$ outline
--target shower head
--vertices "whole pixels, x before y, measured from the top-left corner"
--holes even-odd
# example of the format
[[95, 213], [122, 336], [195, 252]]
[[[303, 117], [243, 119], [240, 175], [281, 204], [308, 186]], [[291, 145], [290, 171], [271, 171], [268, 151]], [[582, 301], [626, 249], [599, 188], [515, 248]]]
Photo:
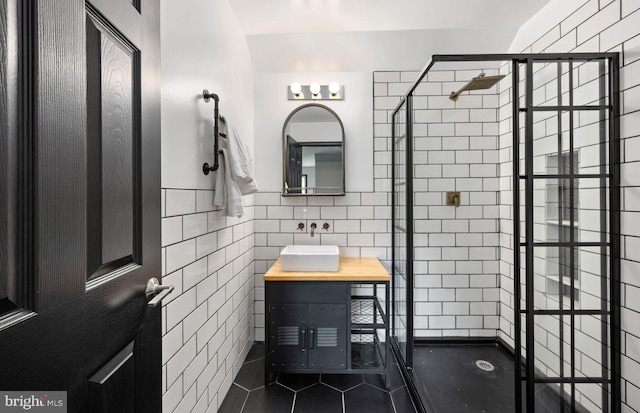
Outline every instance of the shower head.
[[456, 92], [452, 92], [450, 96], [450, 100], [457, 101], [458, 97], [461, 93], [465, 91], [476, 90], [484, 90], [490, 88], [496, 84], [506, 76], [503, 75], [486, 76], [484, 72], [479, 75], [480, 76], [475, 77], [459, 90]]

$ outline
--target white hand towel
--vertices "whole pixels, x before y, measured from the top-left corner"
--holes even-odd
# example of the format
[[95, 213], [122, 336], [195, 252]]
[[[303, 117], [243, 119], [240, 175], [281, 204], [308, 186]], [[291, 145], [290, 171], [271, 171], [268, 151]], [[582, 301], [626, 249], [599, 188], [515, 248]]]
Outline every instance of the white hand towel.
[[240, 138], [236, 128], [231, 125], [227, 119], [227, 138], [228, 156], [227, 160], [230, 166], [231, 174], [232, 178], [236, 181], [242, 195], [246, 195], [254, 193], [258, 191], [258, 189], [254, 174], [253, 161], [250, 153], [247, 147]]
[[228, 216], [236, 217], [240, 217], [244, 214], [244, 210], [242, 196], [240, 189], [237, 183], [233, 178], [230, 168], [230, 163], [227, 157], [228, 153], [228, 149], [220, 148], [221, 154], [219, 158], [219, 167], [217, 171], [217, 175], [213, 205], [221, 207], [224, 214]]

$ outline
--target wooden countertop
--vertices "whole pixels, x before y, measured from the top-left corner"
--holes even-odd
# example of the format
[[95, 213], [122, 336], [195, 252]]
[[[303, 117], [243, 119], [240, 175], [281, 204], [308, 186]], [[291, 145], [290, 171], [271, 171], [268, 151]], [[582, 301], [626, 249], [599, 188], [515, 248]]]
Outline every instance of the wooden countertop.
[[339, 257], [339, 271], [335, 272], [286, 272], [282, 271], [280, 257], [271, 267], [264, 276], [264, 281], [359, 281], [363, 282], [370, 281], [390, 281], [390, 275], [376, 257]]

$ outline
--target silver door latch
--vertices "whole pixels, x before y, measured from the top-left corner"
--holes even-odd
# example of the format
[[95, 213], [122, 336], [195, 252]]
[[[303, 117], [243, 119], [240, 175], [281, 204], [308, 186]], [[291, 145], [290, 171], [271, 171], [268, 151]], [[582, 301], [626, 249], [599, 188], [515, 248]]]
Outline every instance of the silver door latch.
[[174, 286], [165, 284], [165, 285], [160, 284], [157, 278], [153, 277], [148, 282], [145, 291], [147, 298], [154, 296], [148, 303], [148, 307], [155, 307], [159, 305], [164, 298], [174, 290]]

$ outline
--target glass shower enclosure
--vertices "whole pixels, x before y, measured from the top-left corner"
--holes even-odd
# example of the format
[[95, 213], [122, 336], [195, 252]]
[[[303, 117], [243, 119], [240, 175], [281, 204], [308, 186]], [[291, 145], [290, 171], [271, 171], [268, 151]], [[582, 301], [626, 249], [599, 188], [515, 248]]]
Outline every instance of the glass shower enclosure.
[[[515, 395], [517, 412], [553, 411], [562, 412], [620, 412], [620, 305], [619, 266], [620, 247], [619, 130], [619, 58], [617, 53], [583, 53], [575, 54], [434, 55], [392, 114], [392, 343], [396, 357], [422, 412], [430, 410], [421, 381], [413, 372], [413, 348], [429, 340], [483, 337], [493, 339], [513, 354], [515, 366]], [[445, 280], [471, 280], [478, 271], [476, 280], [495, 280], [488, 293], [466, 307], [472, 311], [447, 327], [433, 310], [447, 305]], [[463, 92], [457, 101], [449, 98], [442, 79], [451, 79], [451, 85], [481, 70], [505, 76], [492, 92]], [[445, 206], [445, 184], [461, 191], [466, 209]], [[475, 228], [481, 228], [480, 247], [469, 247]], [[454, 300], [471, 294], [463, 288], [453, 288]], [[480, 319], [473, 309], [497, 309]], [[478, 110], [469, 112], [474, 100], [481, 103]], [[471, 326], [474, 317], [482, 321]]]

